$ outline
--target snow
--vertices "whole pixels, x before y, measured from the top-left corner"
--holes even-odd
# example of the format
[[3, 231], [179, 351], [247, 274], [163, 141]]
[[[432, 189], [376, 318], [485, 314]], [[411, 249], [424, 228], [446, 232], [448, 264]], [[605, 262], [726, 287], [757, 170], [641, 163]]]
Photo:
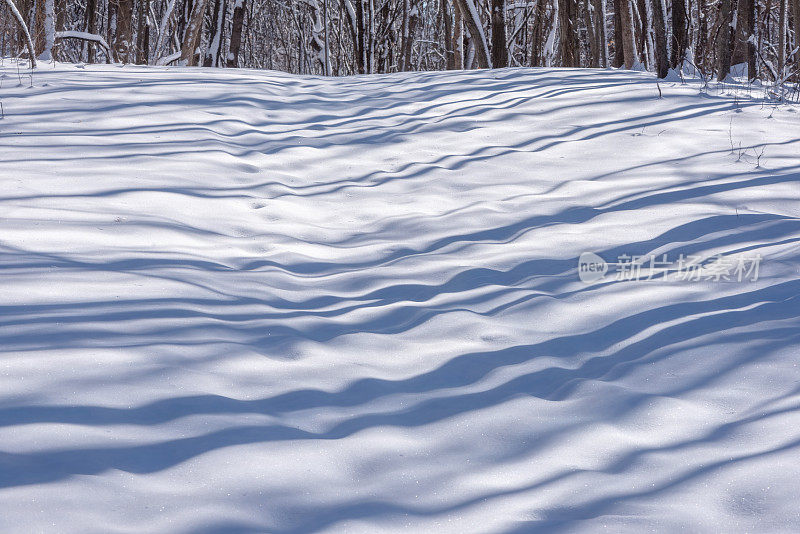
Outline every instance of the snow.
[[665, 82], [681, 82], [681, 72], [674, 68], [670, 68], [667, 75], [664, 79]]
[[[324, 78], [242, 70], [51, 64], [19, 77], [14, 61], [1, 66], [0, 282], [0, 532], [547, 532], [798, 531], [800, 306], [800, 124], [797, 106], [772, 104], [747, 86], [660, 82], [663, 99], [651, 74], [618, 70], [523, 69]], [[615, 280], [620, 255], [714, 256], [761, 255], [758, 280]], [[613, 265], [605, 279], [587, 285], [578, 278], [578, 257], [591, 251]]]
[[79, 31], [60, 31], [55, 33], [54, 38], [75, 38], [84, 40], [97, 42], [100, 45], [107, 51], [109, 51], [110, 47], [106, 41], [102, 36], [95, 34]]

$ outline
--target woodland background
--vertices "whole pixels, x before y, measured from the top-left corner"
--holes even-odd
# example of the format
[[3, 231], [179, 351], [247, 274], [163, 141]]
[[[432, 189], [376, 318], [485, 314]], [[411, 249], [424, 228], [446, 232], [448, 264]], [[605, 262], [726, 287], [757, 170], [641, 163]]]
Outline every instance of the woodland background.
[[665, 78], [678, 65], [707, 77], [727, 78], [733, 65], [747, 64], [747, 77], [776, 83], [797, 82], [800, 74], [800, 0], [132, 0], [6, 0], [0, 11], [0, 50], [5, 57], [32, 54], [42, 60], [192, 65], [275, 69], [299, 74], [346, 75], [350, 74], [517, 66], [622, 67], [650, 70]]

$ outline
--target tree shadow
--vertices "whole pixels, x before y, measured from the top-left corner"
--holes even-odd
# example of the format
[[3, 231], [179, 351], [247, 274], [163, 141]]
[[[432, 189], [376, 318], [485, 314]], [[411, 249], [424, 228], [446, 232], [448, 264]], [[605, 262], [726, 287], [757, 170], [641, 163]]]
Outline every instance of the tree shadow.
[[[557, 305], [573, 317], [569, 332], [547, 330], [531, 340], [524, 331], [479, 350], [460, 348], [429, 367], [397, 376], [368, 368], [337, 388], [322, 380], [292, 383], [270, 395], [242, 399], [236, 391], [149, 397], [129, 406], [44, 401], [35, 396], [8, 397], [0, 405], [0, 431], [50, 424], [75, 430], [164, 427], [165, 436], [66, 446], [48, 438], [46, 446], [32, 451], [0, 450], [0, 490], [63, 483], [79, 475], [101, 475], [112, 470], [144, 475], [168, 470], [214, 451], [237, 446], [269, 447], [276, 443], [317, 444], [351, 439], [376, 430], [413, 432], [418, 437], [436, 427], [525, 400], [547, 407], [581, 400], [585, 387], [618, 387], [617, 404], [589, 413], [592, 423], [616, 425], [658, 398], [682, 399], [713, 387], [723, 378], [768, 362], [767, 355], [800, 345], [800, 279], [777, 274], [756, 284], [729, 284], [687, 292], [663, 283], [659, 297], [619, 279], [587, 286], [578, 283], [574, 248], [528, 253], [519, 243], [552, 230], [586, 228], [607, 217], [677, 210], [679, 206], [702, 205], [689, 221], [681, 217], [644, 237], [620, 236], [593, 250], [609, 262], [625, 254], [760, 253], [778, 247], [785, 265], [799, 266], [800, 218], [782, 213], [732, 210], [721, 198], [754, 197], [784, 205], [800, 178], [798, 159], [788, 157], [773, 169], [690, 170], [725, 153], [719, 147], [699, 146], [692, 153], [667, 153], [585, 173], [595, 183], [666, 167], [688, 174], [663, 185], [624, 188], [600, 198], [588, 193], [550, 209], [514, 211], [512, 200], [554, 201], [573, 183], [554, 180], [536, 192], [510, 190], [485, 201], [374, 220], [369, 232], [302, 238], [329, 254], [262, 257], [237, 251], [225, 258], [164, 249], [152, 254], [120, 247], [108, 256], [99, 242], [86, 254], [0, 238], [0, 273], [7, 288], [32, 275], [67, 284], [79, 279], [172, 282], [190, 289], [155, 295], [0, 303], [0, 353], [20, 356], [69, 349], [75, 351], [181, 348], [198, 354], [195, 364], [224, 363], [235, 349], [280, 360], [302, 343], [333, 346], [355, 335], [416, 341], [420, 331], [438, 321], [477, 318], [495, 323], [542, 319]], [[79, 233], [95, 224], [90, 209], [139, 195], [209, 201], [291, 201], [322, 209], [342, 193], [407, 187], [407, 196], [476, 165], [492, 166], [520, 156], [534, 168], [558, 149], [612, 142], [645, 128], [665, 128], [760, 105], [718, 97], [661, 108], [639, 88], [653, 89], [652, 78], [619, 71], [515, 70], [486, 73], [416, 74], [392, 78], [353, 77], [331, 84], [324, 79], [233, 72], [203, 80], [206, 96], [176, 93], [197, 86], [197, 75], [180, 70], [145, 69], [134, 88], [158, 99], [114, 101], [132, 86], [124, 74], [93, 72], [90, 85], [74, 78], [49, 92], [56, 98], [81, 97], [56, 111], [38, 104], [23, 113], [21, 90], [10, 94], [9, 124], [21, 132], [0, 141], [5, 184], [37, 165], [149, 164], [208, 156], [203, 173], [224, 169], [242, 181], [165, 174], [143, 184], [110, 179], [89, 186], [66, 183], [64, 190], [4, 190], [0, 208], [8, 211], [73, 202], [86, 203], [87, 216], [63, 221], [63, 225]], [[222, 518], [205, 532], [314, 532], [351, 520], [377, 521], [389, 518], [442, 518], [514, 496], [543, 492], [573, 481], [593, 469], [559, 466], [553, 474], [531, 474], [526, 481], [411, 506], [384, 494], [345, 494], [332, 503], [313, 503], [296, 496], [273, 525]], [[791, 432], [785, 442], [722, 460], [709, 456], [676, 474], [658, 472], [653, 486], [629, 491], [610, 489], [599, 496], [531, 511], [541, 519], [518, 524], [513, 531], [558, 532], [609, 513], [621, 504], [651, 498], [727, 467], [794, 450], [800, 443]], [[628, 478], [644, 459], [722, 443], [735, 432], [798, 412], [783, 390], [763, 394], [762, 409], [713, 422], [704, 430], [637, 447], [621, 446], [593, 473]], [[547, 125], [554, 127], [399, 159], [397, 164], [325, 174], [325, 162], [295, 151], [298, 147], [333, 153], [331, 163], [346, 154], [402, 148], [407, 139], [479, 135], [482, 130], [520, 124]], [[532, 417], [529, 441], [509, 440], [466, 470], [473, 472], [536, 459], [587, 425], [583, 418], [554, 425]], [[624, 380], [683, 355], [729, 344], [746, 348], [668, 387], [627, 388]], [[127, 231], [141, 234], [171, 232], [224, 247], [237, 237], [186, 219], [153, 213], [127, 223]], [[155, 124], [66, 123], [89, 109], [101, 116], [151, 116]], [[107, 387], [132, 388], [164, 369], [157, 366], [103, 378]], [[433, 460], [399, 462], [408, 472], [447, 462], [449, 442], [431, 444]], [[315, 170], [302, 180], [271, 160], [285, 157]], [[213, 429], [172, 432], [179, 421], [226, 421]], [[764, 144], [787, 154], [799, 137]], [[311, 413], [328, 417], [314, 429], [298, 423]], [[628, 111], [616, 117], [594, 115], [609, 104]], [[489, 262], [480, 251], [504, 250], [503, 262]], [[392, 245], [371, 255], [360, 253], [365, 244]], [[98, 379], [65, 377], [61, 383], [81, 386]], [[189, 109], [197, 120], [168, 114], [174, 108]], [[37, 224], [36, 213], [14, 218], [18, 224]], [[610, 308], [601, 320], [579, 312]], [[448, 482], [431, 475], [432, 483], [446, 490]], [[277, 288], [272, 292], [250, 290], [256, 284]], [[486, 205], [495, 210], [481, 219], [478, 209]], [[587, 245], [597, 241], [582, 235], [574, 240]], [[153, 145], [154, 135], [172, 136]], [[289, 492], [293, 481], [277, 481]]]

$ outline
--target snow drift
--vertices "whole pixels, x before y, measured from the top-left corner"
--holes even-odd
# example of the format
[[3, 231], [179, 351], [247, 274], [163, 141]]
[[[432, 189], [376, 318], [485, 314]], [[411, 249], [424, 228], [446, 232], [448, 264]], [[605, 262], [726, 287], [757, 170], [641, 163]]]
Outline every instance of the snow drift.
[[[490, 532], [799, 531], [800, 424], [800, 116], [796, 107], [766, 102], [744, 88], [661, 83], [648, 74], [608, 70], [520, 69], [324, 79], [253, 71], [49, 64], [29, 75], [7, 61], [0, 71], [4, 117], [0, 122], [0, 529], [4, 532]], [[674, 274], [634, 280], [614, 275], [627, 256], [683, 257], [760, 257], [758, 277], [681, 279]], [[587, 285], [578, 277], [578, 258], [588, 251], [612, 265], [605, 277]]]

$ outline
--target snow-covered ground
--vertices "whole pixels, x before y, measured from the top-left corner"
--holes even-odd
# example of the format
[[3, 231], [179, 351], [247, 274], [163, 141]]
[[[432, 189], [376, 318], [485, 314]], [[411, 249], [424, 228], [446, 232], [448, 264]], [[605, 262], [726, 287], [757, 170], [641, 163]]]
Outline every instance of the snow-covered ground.
[[[238, 532], [798, 532], [800, 520], [800, 109], [762, 101], [757, 91], [662, 82], [663, 99], [651, 74], [608, 70], [503, 70], [324, 79], [254, 71], [47, 64], [30, 76], [6, 59], [0, 75], [0, 402], [0, 531], [69, 533]], [[680, 258], [717, 256], [760, 269], [715, 281], [713, 262], [702, 272], [681, 269]], [[613, 263], [604, 279], [588, 284], [578, 279], [578, 257], [586, 251]], [[672, 271], [630, 280], [625, 257], [653, 254]]]

